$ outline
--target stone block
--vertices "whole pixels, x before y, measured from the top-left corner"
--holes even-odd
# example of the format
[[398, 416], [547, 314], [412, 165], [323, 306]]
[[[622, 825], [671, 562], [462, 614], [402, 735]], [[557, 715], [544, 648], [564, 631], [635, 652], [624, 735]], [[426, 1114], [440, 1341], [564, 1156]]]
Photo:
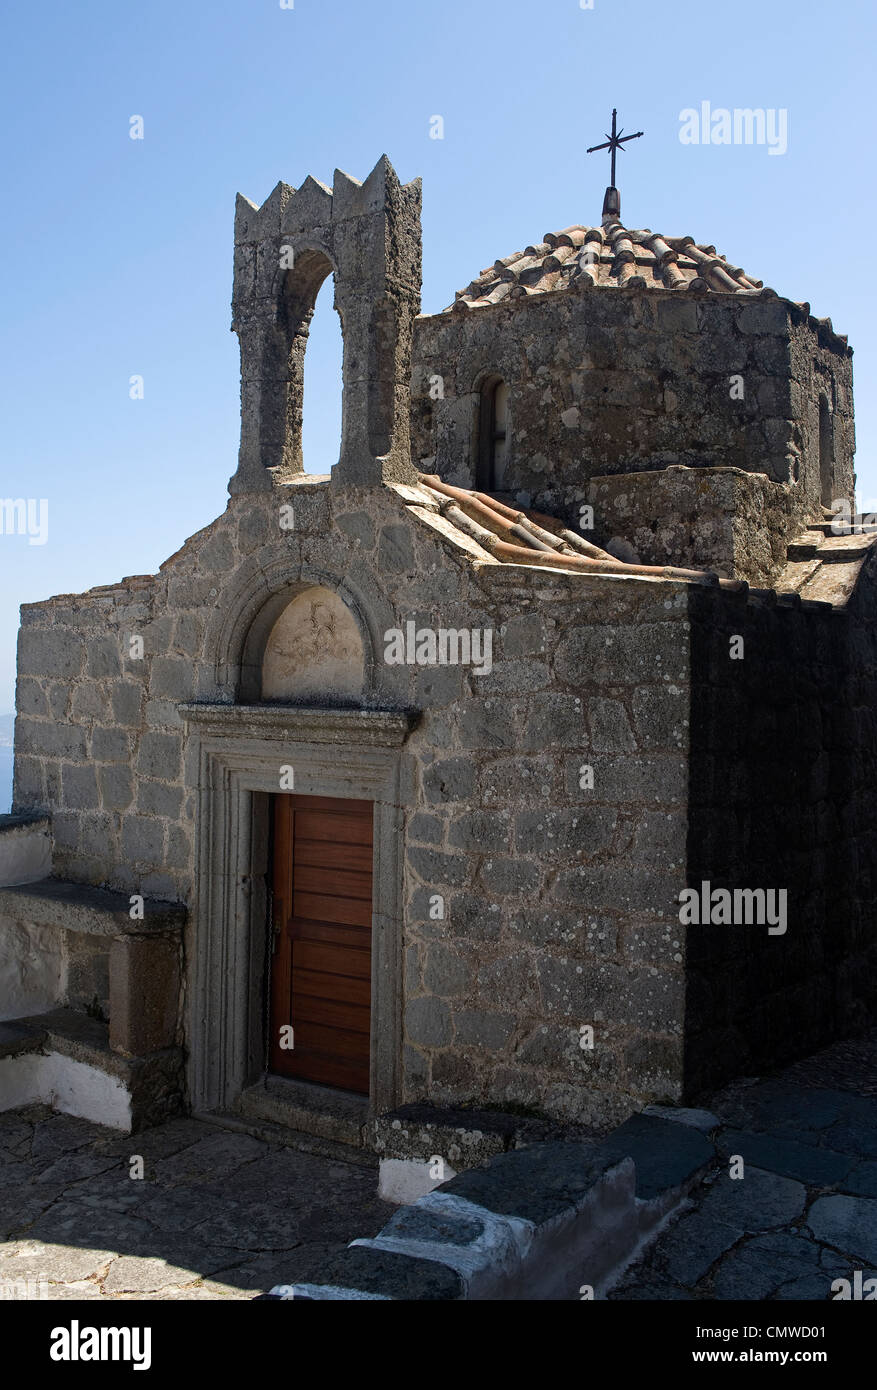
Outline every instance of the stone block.
[[174, 1044], [180, 990], [179, 947], [175, 940], [160, 936], [141, 936], [127, 934], [111, 941], [109, 958], [110, 1016], [109, 1026], [110, 1048], [129, 1056], [142, 1056]]
[[551, 683], [551, 672], [547, 664], [540, 661], [502, 658], [498, 660], [494, 659], [491, 672], [478, 677], [479, 691], [483, 685], [485, 692], [492, 695], [501, 694], [528, 694], [542, 690]]
[[127, 766], [102, 766], [97, 769], [101, 795], [101, 804], [106, 810], [121, 811], [126, 810], [132, 803], [134, 792], [133, 775]]
[[636, 742], [625, 707], [620, 701], [595, 698], [587, 701], [587, 714], [591, 735], [591, 746], [595, 752], [616, 752], [625, 753], [635, 750]]
[[484, 697], [473, 703], [463, 711], [459, 718], [460, 742], [464, 749], [478, 749], [515, 748], [519, 732], [519, 722], [509, 701]]
[[423, 773], [424, 794], [430, 805], [465, 800], [472, 795], [475, 781], [475, 767], [470, 759], [461, 757], [441, 760], [430, 765]]
[[22, 754], [84, 760], [86, 756], [86, 740], [84, 731], [72, 725], [30, 720], [19, 718], [16, 722], [16, 752]]
[[63, 804], [69, 809], [97, 810], [100, 804], [96, 770], [90, 763], [83, 766], [70, 763], [63, 763], [61, 770], [62, 774]]
[[99, 680], [109, 677], [117, 677], [121, 675], [121, 651], [119, 638], [107, 635], [90, 636], [87, 643], [86, 672], [93, 679]]
[[124, 730], [116, 728], [95, 727], [92, 731], [91, 738], [91, 758], [97, 762], [104, 763], [128, 763], [130, 756], [130, 743], [129, 736]]
[[434, 884], [460, 886], [466, 882], [471, 872], [471, 864], [465, 855], [446, 853], [438, 850], [414, 847], [409, 847], [406, 855], [408, 863], [418, 876], [428, 885]]
[[503, 915], [499, 907], [481, 893], [455, 894], [451, 899], [446, 919], [442, 925], [444, 931], [453, 936], [463, 936], [475, 942], [496, 941], [499, 937], [503, 920]]
[[468, 811], [454, 817], [450, 824], [448, 840], [451, 846], [481, 854], [495, 851], [509, 851], [511, 847], [511, 817], [509, 812], [485, 811]]
[[137, 810], [146, 815], [164, 817], [173, 820], [178, 819], [181, 813], [184, 789], [159, 782], [139, 779], [137, 791]]
[[689, 705], [690, 695], [687, 686], [645, 686], [635, 691], [633, 699], [633, 714], [638, 737], [645, 748], [669, 748], [682, 747], [687, 744], [689, 724]]
[[617, 821], [616, 812], [604, 806], [587, 806], [569, 810], [523, 811], [515, 818], [515, 838], [519, 852], [537, 855], [556, 854], [596, 854], [608, 848], [612, 841]]
[[428, 995], [408, 1002], [405, 1011], [405, 1028], [408, 1039], [411, 1043], [425, 1047], [444, 1047], [451, 1041], [451, 1016], [447, 1005], [441, 999]]
[[162, 862], [164, 843], [164, 825], [162, 821], [142, 815], [129, 814], [123, 819], [122, 836], [122, 852], [131, 864], [158, 864]]
[[375, 528], [371, 517], [365, 512], [352, 512], [335, 515], [334, 523], [342, 532], [360, 545], [364, 550], [373, 550], [375, 543]]
[[444, 831], [444, 822], [438, 817], [422, 812], [418, 812], [409, 820], [408, 835], [410, 840], [435, 846], [441, 843]]
[[38, 680], [22, 677], [18, 680], [16, 692], [16, 709], [21, 716], [45, 719], [49, 717], [49, 712], [46, 692]]
[[80, 676], [83, 663], [83, 642], [79, 633], [59, 627], [49, 629], [22, 627], [19, 635], [18, 658], [18, 668], [21, 675], [50, 676], [68, 681]]
[[515, 1015], [488, 1012], [483, 1010], [464, 1009], [454, 1012], [454, 1041], [462, 1045], [480, 1047], [490, 1051], [498, 1051], [506, 1045], [511, 1037], [516, 1025]]
[[[559, 694], [545, 692], [532, 695], [520, 702], [516, 713], [518, 746], [525, 752], [538, 751], [552, 747], [570, 748], [578, 746], [586, 747], [589, 741], [584, 715], [584, 703], [580, 697], [567, 693]], [[510, 740], [506, 746], [514, 746]]]
[[458, 953], [442, 945], [432, 943], [428, 948], [424, 970], [424, 987], [428, 993], [445, 997], [467, 995], [472, 987], [473, 975], [470, 963]]
[[480, 876], [486, 892], [492, 896], [517, 895], [525, 894], [531, 896], [537, 893], [543, 877], [543, 869], [538, 862], [519, 859], [503, 858], [486, 860], [482, 867]]
[[521, 804], [542, 804], [556, 799], [556, 761], [547, 755], [542, 757], [520, 757], [497, 760], [484, 768], [479, 779], [483, 803], [486, 807]]
[[181, 738], [177, 735], [148, 731], [141, 737], [137, 768], [138, 772], [144, 776], [171, 782], [177, 781], [181, 774], [181, 763], [182, 755]]
[[110, 693], [114, 719], [117, 725], [128, 727], [139, 727], [141, 722], [141, 706], [143, 695], [143, 687], [141, 683], [128, 680], [115, 683], [111, 686]]
[[381, 527], [378, 550], [378, 565], [382, 573], [393, 574], [407, 573], [412, 574], [415, 570], [415, 565], [410, 526], [394, 524]]
[[153, 661], [150, 685], [150, 695], [155, 698], [182, 702], [194, 696], [192, 662], [169, 657], [158, 657]]
[[503, 657], [529, 656], [543, 651], [546, 643], [546, 634], [543, 617], [538, 613], [517, 615], [502, 626], [501, 632]]

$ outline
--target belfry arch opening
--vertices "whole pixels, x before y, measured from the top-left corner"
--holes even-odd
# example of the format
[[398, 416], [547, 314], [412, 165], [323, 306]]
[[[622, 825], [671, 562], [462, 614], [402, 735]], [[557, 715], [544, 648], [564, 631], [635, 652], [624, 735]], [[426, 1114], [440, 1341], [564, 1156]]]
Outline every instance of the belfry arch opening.
[[318, 292], [310, 324], [304, 370], [302, 420], [302, 456], [305, 473], [328, 474], [339, 460], [342, 426], [343, 343], [340, 316], [334, 306], [334, 277], [330, 275], [325, 279]]
[[342, 429], [343, 336], [340, 316], [334, 306], [334, 268], [328, 257], [321, 251], [306, 249], [292, 253], [294, 264], [286, 271], [282, 299], [282, 319], [285, 332], [287, 395], [284, 459], [288, 471], [326, 474], [338, 462]]

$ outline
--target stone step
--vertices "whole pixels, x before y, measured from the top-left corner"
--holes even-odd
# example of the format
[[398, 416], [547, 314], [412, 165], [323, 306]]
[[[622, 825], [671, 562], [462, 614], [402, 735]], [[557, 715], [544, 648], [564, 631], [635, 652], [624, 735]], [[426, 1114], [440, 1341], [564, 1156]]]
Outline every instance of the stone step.
[[0, 915], [39, 926], [47, 926], [90, 935], [112, 937], [127, 933], [143, 934], [153, 932], [181, 931], [186, 918], [185, 905], [149, 899], [144, 900], [143, 917], [132, 919], [130, 895], [55, 878], [46, 878], [16, 886], [0, 887]]
[[[183, 1053], [177, 1046], [163, 1048], [143, 1056], [133, 1056], [110, 1048], [108, 1023], [64, 1006], [39, 1014], [0, 1023], [0, 1057], [6, 1070], [8, 1086], [0, 1086], [0, 1110], [14, 1108], [20, 1104], [47, 1103], [70, 1114], [131, 1132], [180, 1114], [183, 1103]], [[71, 1080], [84, 1065], [92, 1077], [81, 1093]], [[33, 1093], [21, 1098], [28, 1087]]]
[[787, 559], [791, 561], [800, 561], [814, 558], [824, 543], [824, 537], [815, 528], [804, 533], [789, 544], [787, 550]]
[[40, 1050], [47, 1037], [46, 1029], [33, 1026], [29, 1020], [13, 1020], [0, 1023], [0, 1058], [9, 1058]]
[[365, 1130], [368, 1117], [368, 1099], [364, 1096], [357, 1096], [322, 1086], [271, 1075], [267, 1080], [248, 1087], [242, 1094], [234, 1109], [241, 1119], [268, 1123], [354, 1148], [363, 1148], [366, 1142]]
[[248, 1135], [265, 1142], [287, 1147], [302, 1152], [378, 1171], [378, 1156], [369, 1150], [289, 1128], [269, 1121], [246, 1117], [241, 1114], [227, 1111], [198, 1112], [194, 1118], [221, 1128]]

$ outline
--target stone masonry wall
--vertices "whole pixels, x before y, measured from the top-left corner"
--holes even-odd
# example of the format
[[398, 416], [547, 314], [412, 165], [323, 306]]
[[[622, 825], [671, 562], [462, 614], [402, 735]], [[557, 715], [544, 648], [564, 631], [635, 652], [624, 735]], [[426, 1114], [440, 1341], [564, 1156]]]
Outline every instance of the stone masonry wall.
[[[874, 634], [873, 561], [846, 611], [815, 603], [791, 607], [703, 590], [691, 590], [692, 664], [689, 884], [709, 880], [713, 887], [788, 889], [788, 927], [785, 935], [769, 936], [764, 927], [711, 925], [688, 928], [686, 1088], [690, 1093], [807, 1053], [862, 1026], [877, 1002], [877, 932], [873, 908], [877, 854], [877, 813], [873, 793], [877, 762], [877, 641]], [[744, 637], [744, 659], [729, 660], [730, 638]]]
[[[188, 700], [235, 701], [240, 668], [229, 665], [222, 635], [243, 594], [252, 611], [299, 576], [337, 588], [359, 617], [372, 674], [366, 705], [425, 711], [402, 754], [417, 803], [406, 807], [406, 1099], [514, 1102], [554, 1114], [611, 1120], [656, 1097], [678, 1095], [681, 1083], [682, 955], [673, 924], [674, 872], [684, 856], [688, 622], [685, 586], [644, 580], [569, 576], [473, 565], [412, 516], [389, 489], [345, 491], [306, 478], [267, 495], [236, 497], [219, 520], [188, 542], [157, 576], [24, 607], [20, 640], [15, 807], [51, 811], [56, 838], [55, 873], [71, 879], [188, 903], [192, 895], [197, 766], [185, 739], [177, 704]], [[490, 629], [494, 634], [493, 670], [479, 677], [466, 667], [388, 666], [383, 659], [383, 633], [412, 619], [420, 626]], [[280, 531], [279, 508], [294, 505], [295, 529]], [[446, 902], [443, 920], [431, 919], [427, 902], [437, 894]], [[595, 1028], [594, 1050], [581, 1048], [582, 1026]], [[594, 790], [579, 787], [585, 766], [593, 767]], [[130, 644], [143, 638], [143, 657]]]
[[[686, 594], [677, 586], [512, 575], [495, 566], [481, 571], [485, 607], [500, 627], [500, 659], [491, 676], [471, 677], [460, 699], [436, 714], [419, 753], [420, 803], [409, 824], [410, 892], [407, 929], [406, 1069], [412, 1099], [428, 1095], [435, 1103], [491, 1102], [540, 1108], [555, 1116], [596, 1122], [619, 1119], [648, 1098], [678, 1097], [682, 1040], [679, 1025], [685, 983], [674, 899], [685, 846], [688, 681]], [[437, 892], [444, 899], [444, 920], [431, 920], [430, 905]], [[594, 1028], [594, 1050], [583, 1049], [582, 1027]]]
[[[602, 1123], [789, 1051], [810, 1049], [862, 1015], [864, 980], [873, 980], [872, 923], [863, 917], [877, 834], [873, 806], [875, 658], [865, 603], [874, 581], [863, 575], [850, 613], [766, 606], [711, 588], [616, 576], [574, 576], [471, 562], [413, 517], [389, 488], [349, 492], [307, 479], [258, 498], [242, 497], [152, 577], [23, 609], [16, 739], [16, 809], [52, 812], [57, 875], [188, 904], [192, 893], [197, 771], [176, 706], [183, 700], [235, 701], [241, 669], [228, 659], [227, 624], [236, 607], [253, 612], [294, 578], [336, 586], [359, 617], [371, 673], [366, 705], [424, 711], [405, 747], [403, 785], [414, 789], [405, 810], [405, 1100], [523, 1106], [561, 1117]], [[677, 893], [703, 877], [724, 886], [790, 888], [790, 928], [785, 938], [730, 928], [680, 928]], [[411, 620], [419, 627], [491, 630], [494, 640], [492, 670], [386, 665], [383, 634]], [[744, 661], [728, 661], [729, 638], [739, 631], [746, 642]], [[292, 502], [296, 529], [279, 535], [278, 509]], [[131, 656], [131, 636], [144, 638], [144, 657]]]
[[725, 578], [740, 578], [758, 587], [774, 583], [786, 562], [789, 542], [806, 530], [813, 511], [802, 485], [776, 483], [761, 474], [731, 468], [699, 469], [673, 464], [665, 470], [593, 477], [589, 491], [595, 517], [595, 538], [605, 545], [619, 539], [632, 547], [639, 562], [651, 565], [675, 564], [711, 570]]
[[[508, 301], [468, 312], [422, 317], [416, 321], [412, 381], [413, 452], [449, 483], [474, 486], [479, 392], [482, 377], [497, 373], [510, 385], [510, 442], [505, 487], [530, 499], [533, 506], [575, 522], [591, 475], [633, 472], [682, 464], [694, 467], [735, 467], [785, 483], [800, 475], [812, 504], [819, 502], [818, 393], [824, 388], [837, 403], [835, 450], [839, 496], [850, 496], [852, 474], [851, 349], [801, 307], [780, 299], [749, 299], [713, 293], [703, 296], [590, 288], [551, 293], [537, 299]], [[742, 399], [732, 395], [731, 376], [742, 378]]]

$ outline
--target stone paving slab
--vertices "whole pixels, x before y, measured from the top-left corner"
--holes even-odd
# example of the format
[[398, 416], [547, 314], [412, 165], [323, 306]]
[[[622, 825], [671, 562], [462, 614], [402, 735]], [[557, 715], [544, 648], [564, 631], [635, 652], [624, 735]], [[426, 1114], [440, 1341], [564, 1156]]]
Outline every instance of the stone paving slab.
[[[690, 1207], [665, 1230], [608, 1296], [612, 1300], [668, 1299], [830, 1301], [838, 1295], [832, 1283], [861, 1271], [863, 1281], [877, 1277], [877, 1070], [877, 1029], [864, 1038], [835, 1045], [771, 1078], [738, 1080], [706, 1102], [716, 1122], [712, 1134], [720, 1160], [692, 1195]], [[731, 1158], [743, 1158], [743, 1177], [731, 1177]]]
[[[38, 1105], [0, 1114], [0, 1297], [43, 1296], [53, 1299], [152, 1300], [249, 1300], [283, 1280], [307, 1281], [344, 1251], [352, 1239], [376, 1234], [396, 1208], [377, 1199], [377, 1168], [314, 1156], [183, 1118], [130, 1137]], [[142, 1158], [143, 1178], [132, 1176], [133, 1158]]]

